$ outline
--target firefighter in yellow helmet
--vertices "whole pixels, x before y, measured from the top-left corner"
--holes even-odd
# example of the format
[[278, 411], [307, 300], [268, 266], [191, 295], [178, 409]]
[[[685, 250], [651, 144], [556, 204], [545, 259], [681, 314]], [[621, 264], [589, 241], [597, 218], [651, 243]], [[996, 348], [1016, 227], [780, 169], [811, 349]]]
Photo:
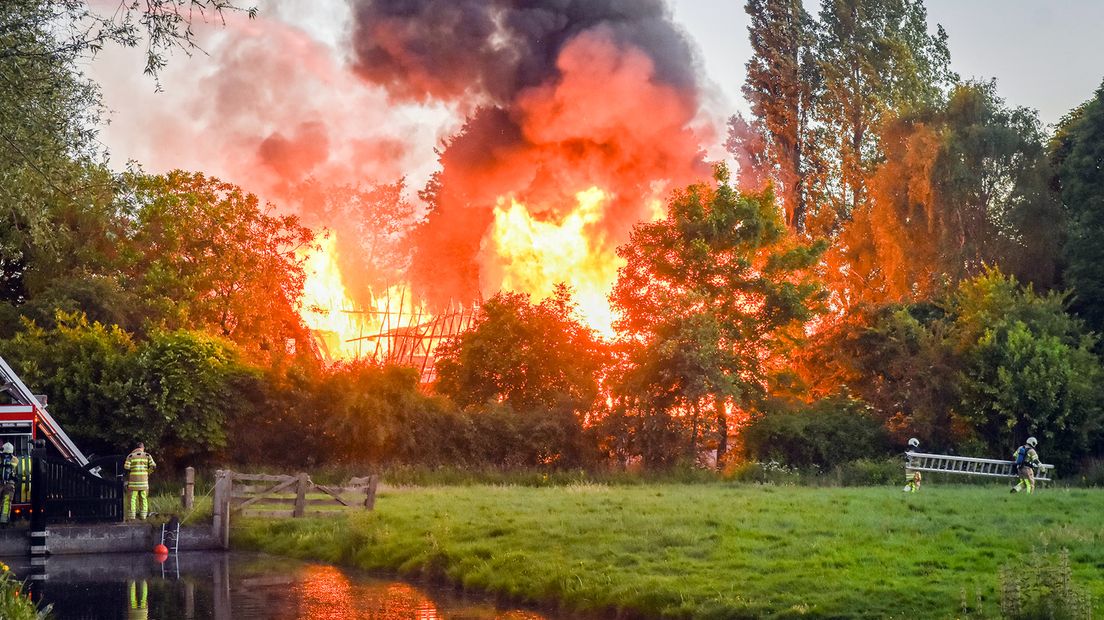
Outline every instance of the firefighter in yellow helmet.
[[8, 525], [10, 521], [12, 503], [16, 489], [16, 468], [17, 460], [14, 455], [14, 446], [9, 442], [5, 442], [0, 449], [0, 525]]
[[136, 449], [129, 454], [124, 463], [124, 469], [128, 472], [127, 487], [128, 495], [125, 513], [125, 519], [130, 520], [136, 518], [143, 520], [147, 518], [148, 510], [149, 473], [157, 466], [150, 455], [144, 451], [144, 443], [138, 443]]
[[1012, 494], [1023, 490], [1030, 494], [1035, 490], [1035, 475], [1041, 464], [1036, 448], [1038, 442], [1035, 437], [1029, 437], [1023, 446], [1019, 447], [1013, 454], [1014, 462], [1019, 478], [1018, 484], [1011, 489]]

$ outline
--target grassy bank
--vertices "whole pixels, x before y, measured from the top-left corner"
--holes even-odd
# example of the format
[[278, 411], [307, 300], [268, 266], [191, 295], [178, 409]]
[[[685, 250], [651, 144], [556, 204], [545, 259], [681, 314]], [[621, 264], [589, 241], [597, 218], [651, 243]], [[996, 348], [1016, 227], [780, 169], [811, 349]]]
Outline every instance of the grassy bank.
[[[382, 493], [375, 513], [354, 513], [330, 520], [239, 521], [233, 534], [236, 546], [298, 557], [443, 578], [463, 586], [574, 612], [652, 617], [723, 618], [774, 616], [893, 617], [996, 617], [1018, 598], [1021, 610], [1035, 609], [1033, 597], [1056, 600], [1064, 583], [1091, 596], [1098, 613], [1104, 600], [1104, 519], [1104, 492], [1078, 489], [1042, 491], [1033, 496], [1009, 495], [1003, 487], [931, 487], [912, 497], [890, 488], [817, 488], [740, 485], [659, 485], [618, 487], [591, 484], [550, 488], [482, 486], [396, 489]], [[1062, 549], [1068, 549], [1069, 581], [1062, 575]]]

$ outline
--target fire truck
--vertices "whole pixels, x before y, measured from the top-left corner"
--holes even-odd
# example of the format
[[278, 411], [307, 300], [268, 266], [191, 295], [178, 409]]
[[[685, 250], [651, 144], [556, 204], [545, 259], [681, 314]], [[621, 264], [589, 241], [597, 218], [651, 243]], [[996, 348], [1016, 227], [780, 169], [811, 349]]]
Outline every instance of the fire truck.
[[10, 442], [14, 447], [17, 460], [16, 475], [16, 494], [13, 500], [12, 513], [14, 518], [29, 516], [32, 509], [31, 504], [32, 467], [31, 454], [35, 439], [44, 439], [50, 455], [83, 468], [88, 465], [88, 460], [48, 412], [43, 398], [35, 396], [26, 386], [2, 357], [0, 357], [0, 392], [6, 394], [10, 404], [0, 404], [0, 444]]

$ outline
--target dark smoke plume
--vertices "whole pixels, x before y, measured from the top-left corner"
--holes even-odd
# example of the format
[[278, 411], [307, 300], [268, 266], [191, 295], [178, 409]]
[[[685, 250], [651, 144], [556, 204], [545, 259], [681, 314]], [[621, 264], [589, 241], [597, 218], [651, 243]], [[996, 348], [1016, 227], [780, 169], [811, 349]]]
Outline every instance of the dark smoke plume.
[[683, 31], [674, 24], [664, 0], [351, 0], [355, 21], [352, 40], [355, 70], [363, 79], [385, 87], [393, 99], [405, 101], [444, 101], [467, 113], [468, 119], [462, 131], [444, 144], [433, 209], [418, 235], [412, 278], [431, 301], [468, 300], [497, 285], [486, 281], [479, 264], [480, 246], [498, 198], [515, 197], [550, 219], [572, 206], [575, 193], [597, 184], [611, 194], [611, 202], [597, 235], [608, 245], [625, 240], [629, 228], [642, 217], [647, 199], [698, 178], [704, 171], [696, 137], [688, 130], [699, 104], [694, 51]]
[[521, 89], [541, 84], [556, 74], [556, 61], [565, 43], [585, 31], [601, 26], [611, 30], [620, 44], [634, 47], [647, 53], [656, 65], [658, 79], [681, 89], [695, 89], [692, 49], [683, 33], [671, 21], [670, 12], [662, 0], [363, 0], [354, 2], [356, 70], [368, 80], [386, 86], [394, 96], [402, 98], [451, 100], [484, 97], [494, 105], [509, 106]]

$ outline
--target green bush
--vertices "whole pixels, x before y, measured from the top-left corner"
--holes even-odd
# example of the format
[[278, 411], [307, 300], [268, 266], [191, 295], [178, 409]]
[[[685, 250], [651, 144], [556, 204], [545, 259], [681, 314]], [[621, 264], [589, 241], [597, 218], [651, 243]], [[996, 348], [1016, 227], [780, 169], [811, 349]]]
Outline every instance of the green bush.
[[761, 462], [778, 462], [794, 468], [829, 471], [838, 465], [859, 459], [883, 457], [888, 454], [888, 441], [883, 425], [868, 416], [864, 405], [852, 400], [834, 399], [821, 401], [805, 408], [762, 414], [747, 427], [743, 437], [745, 458]]
[[30, 598], [30, 592], [24, 593], [23, 583], [15, 577], [6, 564], [0, 563], [0, 618], [7, 620], [47, 620], [50, 616], [50, 606], [40, 609]]
[[234, 417], [242, 399], [231, 389], [234, 378], [249, 372], [239, 361], [233, 344], [195, 331], [153, 332], [142, 342], [120, 328], [89, 321], [85, 315], [58, 313], [50, 330], [28, 323], [12, 340], [0, 341], [0, 352], [32, 390], [49, 395], [50, 410], [78, 444], [91, 453], [116, 454], [129, 452], [137, 441], [143, 441], [152, 452], [172, 462], [192, 457], [205, 458], [227, 445], [226, 421]]
[[1000, 573], [1000, 604], [1003, 617], [1018, 620], [1076, 620], [1092, 618], [1092, 605], [1089, 595], [1080, 587], [1073, 583], [1068, 549], [1056, 554], [1032, 554], [1002, 566]]
[[786, 485], [795, 485], [807, 481], [800, 471], [774, 461], [764, 462], [746, 461], [741, 463], [737, 463], [725, 469], [725, 477], [731, 481], [763, 484]]
[[1104, 459], [1093, 458], [1083, 463], [1075, 483], [1081, 486], [1094, 487], [1104, 487]]
[[841, 464], [835, 468], [832, 473], [835, 482], [842, 486], [882, 486], [896, 483], [902, 480], [904, 472], [902, 460], [894, 458], [878, 459], [861, 459]]

